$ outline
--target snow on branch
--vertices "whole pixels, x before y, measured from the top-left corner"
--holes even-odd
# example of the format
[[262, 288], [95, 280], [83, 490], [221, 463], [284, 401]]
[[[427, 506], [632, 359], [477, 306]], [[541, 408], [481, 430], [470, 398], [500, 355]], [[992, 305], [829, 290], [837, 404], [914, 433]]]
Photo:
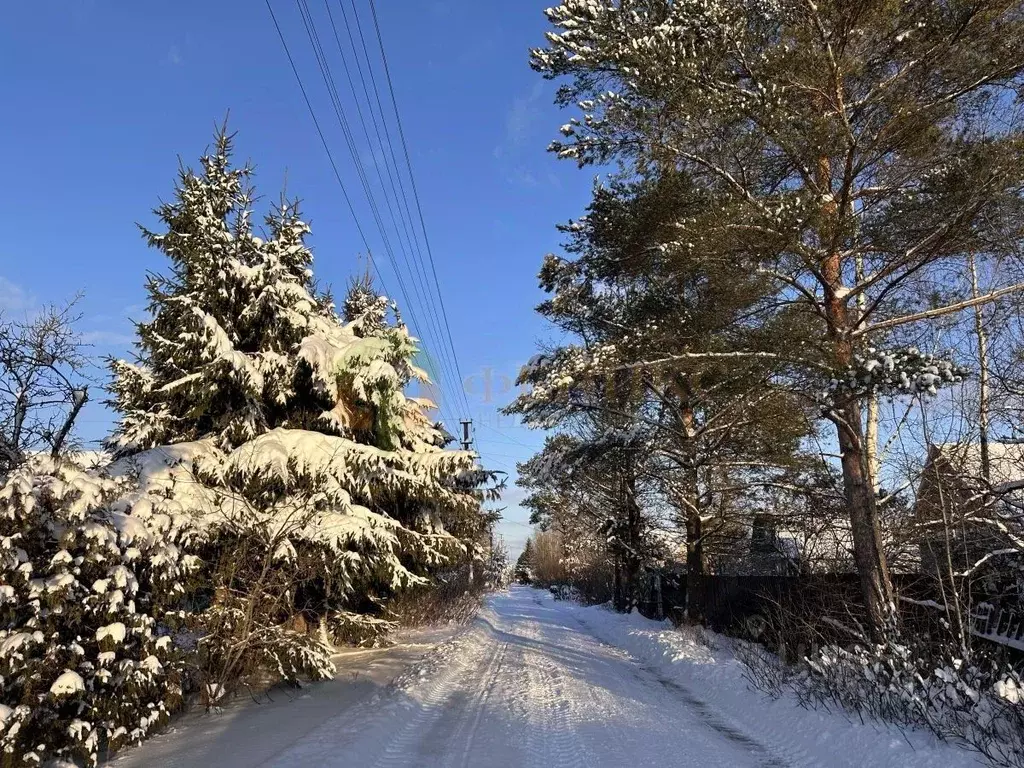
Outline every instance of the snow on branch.
[[970, 375], [970, 370], [944, 358], [922, 352], [914, 347], [898, 350], [879, 350], [872, 347], [867, 349], [864, 354], [855, 356], [855, 362], [840, 377], [832, 379], [824, 395], [825, 402], [829, 404], [846, 397], [863, 397], [873, 393], [884, 394], [924, 394], [935, 395], [942, 386], [961, 382]]

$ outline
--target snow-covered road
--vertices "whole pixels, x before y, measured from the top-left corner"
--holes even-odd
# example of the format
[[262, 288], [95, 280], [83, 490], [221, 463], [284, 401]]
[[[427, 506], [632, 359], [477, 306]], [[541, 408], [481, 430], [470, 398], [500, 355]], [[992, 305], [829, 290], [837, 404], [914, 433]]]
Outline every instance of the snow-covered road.
[[647, 671], [620, 650], [599, 641], [566, 611], [535, 590], [514, 587], [508, 594], [494, 596], [471, 628], [398, 684], [395, 697], [376, 708], [329, 721], [266, 763], [283, 768], [302, 766], [448, 767], [529, 766], [548, 768], [608, 766], [787, 766], [789, 761], [722, 721], [691, 693]]
[[[390, 768], [521, 766], [543, 768], [671, 766], [716, 767], [892, 766], [901, 768], [960, 767], [977, 764], [972, 756], [923, 734], [902, 735], [889, 728], [854, 723], [839, 714], [807, 711], [786, 700], [770, 701], [747, 688], [742, 669], [725, 646], [714, 651], [696, 641], [694, 635], [659, 623], [553, 600], [548, 593], [515, 586], [507, 593], [493, 595], [470, 625], [435, 648], [412, 655], [407, 645], [379, 652], [376, 662], [347, 656], [350, 672], [289, 702], [240, 709], [224, 727], [213, 714], [124, 755], [115, 765], [236, 768], [322, 766]], [[384, 686], [373, 664], [392, 670], [392, 684]]]

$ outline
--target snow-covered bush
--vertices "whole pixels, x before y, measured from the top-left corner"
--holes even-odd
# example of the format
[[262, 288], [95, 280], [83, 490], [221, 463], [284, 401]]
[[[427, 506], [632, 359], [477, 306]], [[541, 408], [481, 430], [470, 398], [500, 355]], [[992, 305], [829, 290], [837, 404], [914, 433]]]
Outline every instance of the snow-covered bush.
[[181, 703], [184, 662], [161, 623], [165, 610], [177, 602], [196, 563], [149, 522], [116, 511], [116, 500], [124, 483], [99, 472], [85, 472], [70, 463], [37, 458], [15, 469], [0, 484], [0, 747], [5, 765], [35, 765], [50, 757], [96, 763], [100, 751], [140, 742]]
[[447, 551], [458, 552], [461, 542], [443, 531], [423, 532], [401, 525], [394, 517], [360, 504], [348, 489], [357, 488], [384, 499], [389, 489], [415, 471], [399, 457], [348, 440], [308, 431], [276, 429], [227, 452], [208, 440], [157, 447], [114, 462], [109, 473], [133, 479], [118, 502], [137, 520], [158, 520], [202, 559], [201, 585], [188, 596], [191, 608], [183, 621], [198, 640], [198, 663], [203, 691], [217, 692], [203, 697], [210, 706], [242, 685], [264, 685], [269, 675], [296, 685], [304, 679], [324, 679], [335, 672], [330, 659], [333, 642], [379, 643], [395, 623], [381, 616], [388, 608], [377, 592], [396, 593], [430, 581], [412, 568], [443, 563]]
[[583, 597], [580, 591], [571, 585], [552, 585], [549, 589], [554, 599], [574, 602], [583, 603]]
[[336, 670], [331, 658], [332, 648], [316, 636], [281, 623], [280, 593], [261, 583], [262, 590], [255, 596], [252, 589], [238, 594], [222, 594], [215, 603], [194, 618], [193, 625], [202, 633], [198, 645], [203, 681], [202, 685], [203, 701], [207, 707], [216, 706], [238, 686], [260, 681], [261, 676], [268, 674], [297, 686], [304, 679], [325, 680], [333, 677]]
[[455, 567], [436, 573], [428, 584], [405, 591], [388, 604], [388, 613], [400, 624], [410, 626], [445, 623], [463, 623], [472, 617], [483, 599], [486, 582], [476, 577], [476, 571], [467, 561]]
[[753, 656], [746, 661], [754, 682], [778, 690], [785, 686], [791, 688], [805, 705], [837, 705], [848, 711], [904, 726], [928, 728], [941, 738], [961, 742], [985, 756], [993, 765], [1024, 767], [1024, 685], [1019, 674], [1008, 666], [989, 661], [936, 657], [907, 640], [894, 640], [883, 645], [857, 646], [849, 650], [834, 645], [823, 648], [805, 660], [806, 664], [794, 675], [782, 675], [779, 668]]
[[347, 611], [339, 611], [332, 613], [326, 624], [328, 636], [334, 639], [337, 643], [365, 647], [379, 647], [388, 643], [390, 635], [399, 627], [399, 623], [394, 620], [370, 615]]

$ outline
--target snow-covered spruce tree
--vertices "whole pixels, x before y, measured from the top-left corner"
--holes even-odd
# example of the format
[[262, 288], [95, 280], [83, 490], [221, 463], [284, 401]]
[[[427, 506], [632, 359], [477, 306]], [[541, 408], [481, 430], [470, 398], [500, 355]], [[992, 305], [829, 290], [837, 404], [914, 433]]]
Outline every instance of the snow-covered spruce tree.
[[70, 462], [36, 456], [15, 469], [0, 482], [0, 765], [37, 765], [53, 758], [96, 764], [99, 754], [140, 742], [181, 703], [184, 662], [158, 623], [182, 595], [182, 584], [197, 565], [195, 559], [167, 541], [157, 525], [115, 511], [126, 484], [98, 471], [84, 471]]
[[523, 549], [516, 561], [514, 572], [515, 578], [521, 583], [528, 584], [533, 580], [534, 557], [532, 537], [527, 539]]
[[[444, 433], [427, 415], [431, 403], [404, 395], [409, 381], [426, 376], [410, 362], [418, 349], [394, 306], [363, 283], [356, 285], [345, 304], [346, 318], [339, 318], [329, 296], [317, 292], [311, 272], [312, 255], [304, 240], [309, 231], [294, 204], [282, 203], [267, 219], [263, 237], [253, 231], [249, 167], [231, 166], [229, 137], [221, 132], [200, 173], [182, 170], [174, 200], [156, 210], [162, 228], [145, 236], [170, 261], [170, 272], [148, 279], [151, 319], [138, 325], [137, 361], [112, 361], [114, 405], [122, 417], [108, 444], [120, 458], [115, 471], [138, 474], [139, 485], [130, 501], [133, 515], [166, 515], [173, 525], [195, 532], [208, 571], [207, 607], [197, 619], [211, 700], [216, 700], [244, 673], [268, 665], [286, 679], [330, 673], [326, 644], [333, 635], [375, 634], [388, 626], [378, 615], [391, 593], [426, 581], [430, 571], [466, 551], [483, 526], [481, 483], [488, 478], [471, 453], [444, 450]], [[317, 638], [303, 631], [312, 622], [323, 630]]]
[[510, 574], [508, 549], [503, 538], [499, 535], [491, 543], [484, 568], [484, 579], [487, 586], [492, 589], [505, 589], [508, 585]]
[[[965, 271], [971, 252], [1013, 260], [1024, 226], [1024, 153], [1016, 111], [1024, 75], [1024, 22], [1017, 2], [938, 3], [922, 0], [898, 3], [723, 0], [709, 4], [663, 0], [568, 0], [546, 11], [552, 26], [545, 46], [532, 51], [532, 65], [548, 78], [564, 78], [558, 102], [578, 106], [581, 114], [565, 124], [551, 150], [582, 164], [616, 162], [638, 175], [654, 167], [683, 171], [713, 204], [677, 221], [676, 239], [707, 255], [718, 255], [732, 276], [758, 274], [769, 280], [781, 311], [802, 310], [814, 329], [797, 344], [774, 349], [781, 359], [802, 365], [812, 394], [823, 361], [831, 378], [844, 379], [866, 346], [882, 346], [890, 335], [1022, 289], [1004, 269], [990, 291], [966, 301], [946, 301], [930, 287]], [[863, 391], [846, 391], [825, 406], [840, 446], [845, 494], [864, 599], [875, 638], [881, 638], [894, 615], [894, 597], [884, 552], [863, 424]]]

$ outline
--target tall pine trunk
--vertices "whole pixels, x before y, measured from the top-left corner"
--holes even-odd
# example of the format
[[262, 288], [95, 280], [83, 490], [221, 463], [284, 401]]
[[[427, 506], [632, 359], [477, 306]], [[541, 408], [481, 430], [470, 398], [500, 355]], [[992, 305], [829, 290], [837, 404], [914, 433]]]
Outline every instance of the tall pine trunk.
[[699, 513], [688, 509], [686, 519], [687, 552], [686, 561], [686, 607], [688, 621], [695, 623], [701, 623], [704, 618], [704, 606], [700, 596], [702, 592], [699, 588], [699, 583], [704, 575], [704, 559], [702, 537], [702, 521]]
[[838, 426], [845, 500], [850, 518], [855, 560], [872, 637], [877, 641], [883, 640], [894, 614], [894, 596], [884, 551], [881, 546], [882, 537], [872, 479], [868, 466], [865, 437], [861, 428], [861, 406], [859, 400], [852, 398], [841, 408], [840, 413], [845, 423]]
[[[689, 465], [682, 468], [684, 475], [683, 493], [684, 497], [686, 541], [686, 600], [688, 620], [695, 623], [702, 623], [704, 616], [704, 606], [700, 597], [703, 593], [698, 587], [698, 582], [704, 575], [703, 531], [697, 471], [691, 443], [687, 442], [687, 450]], [[694, 415], [692, 407], [686, 399], [680, 405], [683, 432], [688, 436], [692, 433], [694, 425]]]
[[621, 611], [629, 611], [636, 605], [638, 598], [638, 581], [642, 564], [639, 555], [641, 532], [641, 512], [636, 497], [636, 483], [631, 459], [627, 457], [623, 469], [621, 485], [621, 497], [620, 501], [625, 524], [620, 533], [625, 540], [622, 547], [620, 578], [620, 603], [616, 607]]
[[[855, 561], [858, 573], [871, 636], [876, 641], [883, 641], [894, 618], [894, 594], [883, 549], [867, 435], [864, 429], [861, 402], [858, 395], [852, 393], [835, 404], [835, 418], [841, 461], [845, 501], [850, 519]], [[819, 232], [821, 242], [826, 251], [820, 270], [825, 296], [825, 309], [829, 333], [834, 345], [834, 361], [837, 371], [843, 371], [854, 363], [854, 348], [851, 336], [861, 318], [852, 316], [847, 305], [847, 290], [843, 283], [843, 264], [840, 252], [839, 209], [832, 192], [830, 159], [822, 156], [818, 163], [816, 178], [823, 199], [822, 222]]]

